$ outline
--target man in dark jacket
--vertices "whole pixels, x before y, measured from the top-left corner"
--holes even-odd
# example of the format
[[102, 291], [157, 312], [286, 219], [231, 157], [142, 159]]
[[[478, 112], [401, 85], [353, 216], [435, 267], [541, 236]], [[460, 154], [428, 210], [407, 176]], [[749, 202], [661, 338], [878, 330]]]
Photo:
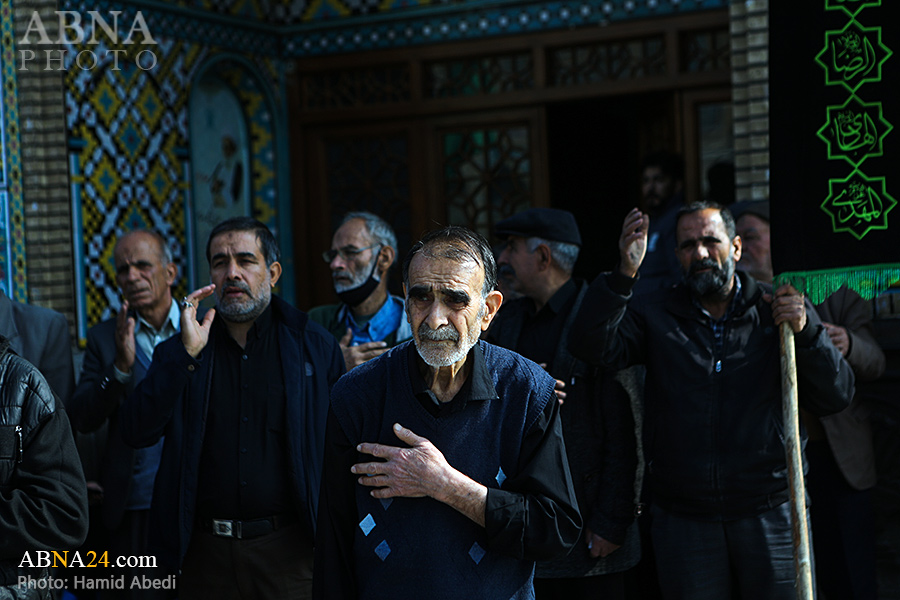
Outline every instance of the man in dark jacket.
[[[312, 547], [329, 390], [345, 370], [337, 340], [305, 315], [271, 294], [281, 274], [277, 244], [268, 227], [253, 219], [239, 216], [215, 226], [206, 245], [212, 283], [184, 298], [180, 334], [157, 346], [148, 374], [122, 407], [121, 423], [124, 440], [138, 448], [151, 445], [166, 436], [151, 509], [151, 545], [164, 563], [181, 570], [179, 598], [309, 598], [312, 573]], [[215, 292], [218, 305], [198, 321], [196, 304]]]
[[790, 517], [783, 442], [778, 327], [785, 322], [794, 330], [801, 406], [819, 415], [837, 412], [848, 406], [853, 394], [854, 374], [833, 345], [811, 306], [791, 286], [782, 286], [773, 294], [750, 277], [735, 273], [735, 263], [741, 258], [741, 243], [728, 210], [714, 204], [697, 202], [681, 210], [676, 224], [677, 256], [686, 277], [677, 287], [631, 299], [630, 291], [643, 259], [647, 241], [648, 216], [635, 209], [626, 216], [619, 241], [620, 263], [616, 271], [599, 276], [591, 286], [570, 333], [570, 348], [576, 356], [610, 367], [646, 364], [645, 451], [654, 501], [652, 535], [661, 587], [667, 599], [711, 600], [725, 598], [789, 600], [795, 597]]
[[66, 414], [45, 379], [35, 367], [9, 350], [9, 341], [0, 335], [0, 598], [50, 598], [47, 570], [35, 552], [52, 550], [61, 551], [77, 548], [87, 535], [88, 513], [85, 481]]
[[74, 370], [72, 352], [72, 344], [65, 316], [58, 312], [46, 308], [13, 301], [0, 289], [0, 334], [7, 338], [10, 345], [10, 349], [27, 360], [40, 370], [59, 399], [64, 403], [68, 401], [74, 387]]
[[[538, 599], [624, 598], [624, 571], [637, 563], [640, 553], [636, 526], [632, 526], [635, 510], [636, 440], [630, 398], [615, 372], [603, 372], [571, 356], [566, 344], [569, 329], [588, 286], [586, 282], [574, 280], [571, 275], [582, 241], [575, 218], [570, 212], [551, 208], [531, 208], [496, 223], [495, 233], [507, 242], [498, 259], [498, 270], [522, 297], [504, 304], [483, 339], [514, 351], [541, 364], [558, 382], [563, 403], [560, 412], [569, 464], [585, 526], [581, 542], [564, 558], [536, 563], [535, 594]], [[619, 374], [635, 389], [629, 370]]]
[[[92, 526], [93, 544], [102, 541], [111, 554], [118, 556], [144, 556], [147, 552], [147, 537], [153, 486], [162, 450], [162, 439], [151, 447], [135, 450], [125, 444], [119, 432], [119, 408], [147, 372], [155, 346], [178, 332], [181, 312], [170, 291], [178, 272], [164, 238], [155, 232], [137, 229], [124, 235], [116, 243], [113, 252], [117, 283], [124, 297], [117, 316], [97, 324], [88, 331], [86, 352], [77, 388], [69, 404], [69, 411], [77, 431], [84, 434], [92, 434], [103, 440], [98, 495], [102, 494], [99, 509], [101, 516]], [[167, 591], [160, 589], [132, 589], [126, 586], [124, 590], [100, 590], [100, 598], [165, 598]], [[136, 575], [157, 579], [165, 578], [162, 572], [134, 566], [124, 571], [129, 581]]]

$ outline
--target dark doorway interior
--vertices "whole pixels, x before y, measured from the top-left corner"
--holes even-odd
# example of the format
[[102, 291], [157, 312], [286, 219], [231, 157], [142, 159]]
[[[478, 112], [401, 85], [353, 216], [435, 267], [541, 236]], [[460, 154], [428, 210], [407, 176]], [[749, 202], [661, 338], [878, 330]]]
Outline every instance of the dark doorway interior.
[[613, 269], [618, 261], [618, 239], [625, 214], [639, 202], [639, 166], [643, 149], [647, 147], [663, 147], [672, 129], [668, 108], [671, 97], [668, 93], [639, 96], [634, 95], [574, 101], [547, 105], [547, 123], [550, 200], [552, 206], [570, 211], [575, 215], [582, 235], [583, 244], [574, 273], [576, 277], [592, 280], [598, 273]]

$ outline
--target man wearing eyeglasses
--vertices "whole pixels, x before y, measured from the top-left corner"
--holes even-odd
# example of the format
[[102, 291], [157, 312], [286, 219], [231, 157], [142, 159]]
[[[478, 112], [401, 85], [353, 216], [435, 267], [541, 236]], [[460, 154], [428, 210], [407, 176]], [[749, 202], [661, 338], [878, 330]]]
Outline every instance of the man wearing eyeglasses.
[[381, 218], [369, 212], [351, 212], [344, 217], [333, 237], [331, 248], [322, 254], [332, 272], [333, 283], [340, 303], [313, 308], [308, 312], [310, 319], [324, 326], [339, 340], [347, 370], [384, 353], [388, 348], [412, 338], [412, 331], [404, 316], [403, 298], [388, 294], [387, 273], [395, 261], [397, 250], [396, 236], [389, 224]]

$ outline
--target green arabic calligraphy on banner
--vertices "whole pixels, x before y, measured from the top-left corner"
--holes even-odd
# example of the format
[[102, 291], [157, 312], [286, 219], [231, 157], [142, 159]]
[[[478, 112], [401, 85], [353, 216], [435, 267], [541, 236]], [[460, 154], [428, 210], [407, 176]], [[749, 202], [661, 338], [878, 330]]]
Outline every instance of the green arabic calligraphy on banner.
[[831, 216], [834, 232], [849, 232], [858, 239], [862, 239], [871, 230], [884, 230], [888, 228], [887, 216], [897, 203], [886, 190], [884, 177], [869, 178], [857, 170], [842, 180], [829, 180], [829, 195], [822, 204], [822, 209]]
[[[870, 300], [900, 280], [900, 248], [895, 170], [900, 153], [895, 125], [900, 105], [895, 90], [900, 70], [895, 52], [900, 43], [900, 0], [822, 0], [817, 11], [806, 3], [770, 3], [770, 136], [773, 264], [777, 283], [790, 282], [816, 304], [844, 285]], [[806, 24], [799, 31], [796, 25], [800, 20]]]
[[884, 177], [870, 178], [858, 169], [867, 158], [883, 156], [883, 138], [893, 129], [893, 125], [884, 117], [881, 102], [865, 102], [856, 94], [864, 84], [882, 82], [882, 65], [894, 54], [882, 41], [882, 27], [865, 27], [855, 19], [866, 6], [880, 6], [880, 2], [861, 2], [826, 0], [826, 10], [843, 9], [850, 15], [850, 21], [840, 30], [825, 31], [825, 44], [814, 60], [825, 70], [825, 86], [843, 85], [851, 95], [842, 105], [826, 106], [826, 122], [816, 134], [827, 146], [828, 160], [847, 160], [855, 169], [846, 179], [828, 179], [829, 194], [820, 207], [831, 217], [834, 234], [846, 232], [860, 240], [872, 230], [886, 230], [888, 226], [888, 214], [897, 203], [886, 190]]
[[856, 168], [867, 158], [883, 156], [883, 138], [893, 129], [893, 125], [883, 118], [882, 102], [865, 103], [854, 94], [841, 106], [828, 106], [826, 122], [818, 132], [818, 137], [828, 145], [828, 160], [844, 159]]
[[881, 80], [881, 65], [891, 55], [891, 51], [881, 42], [881, 27], [865, 28], [853, 20], [843, 30], [826, 32], [826, 41], [825, 46], [815, 59], [826, 70], [826, 85], [844, 85], [853, 93], [865, 82], [876, 82]]

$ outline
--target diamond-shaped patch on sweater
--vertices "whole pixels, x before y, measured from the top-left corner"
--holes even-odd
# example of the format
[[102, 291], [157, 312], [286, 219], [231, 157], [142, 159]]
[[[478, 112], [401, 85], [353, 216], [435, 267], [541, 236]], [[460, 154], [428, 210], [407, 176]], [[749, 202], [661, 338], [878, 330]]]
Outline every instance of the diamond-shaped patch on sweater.
[[486, 552], [476, 541], [472, 546], [469, 551], [469, 555], [476, 564], [479, 564]]
[[499, 487], [503, 487], [502, 486], [507, 477], [501, 468], [499, 468], [498, 473], [495, 478], [497, 482]]
[[374, 550], [376, 554], [380, 560], [384, 561], [390, 553], [391, 549], [385, 539]]
[[382, 498], [381, 497], [380, 502], [385, 510], [387, 510], [391, 504], [393, 500], [392, 498]]
[[369, 534], [376, 525], [374, 519], [371, 514], [367, 514], [365, 518], [358, 524], [365, 536], [368, 536]]

